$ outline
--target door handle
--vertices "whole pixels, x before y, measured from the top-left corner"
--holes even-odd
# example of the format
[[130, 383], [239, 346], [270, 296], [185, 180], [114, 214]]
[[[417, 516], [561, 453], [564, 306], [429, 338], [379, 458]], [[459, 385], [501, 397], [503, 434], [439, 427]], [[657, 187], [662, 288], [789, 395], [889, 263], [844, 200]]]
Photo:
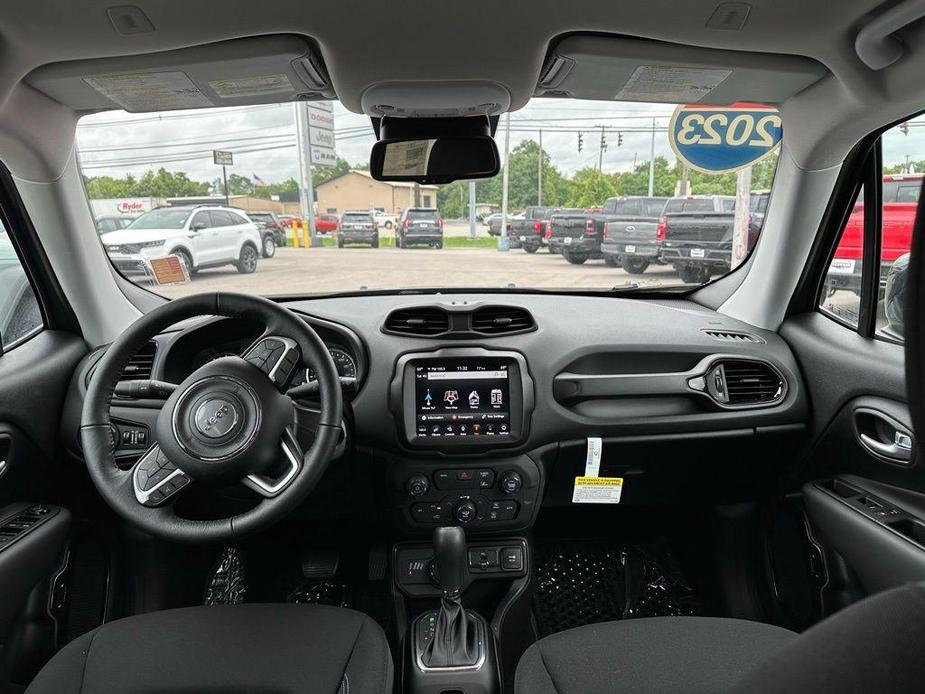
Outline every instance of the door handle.
[[913, 436], [910, 430], [892, 417], [873, 408], [864, 407], [856, 409], [854, 413], [855, 431], [860, 445], [867, 451], [877, 457], [896, 464], [907, 465], [911, 463], [913, 459], [915, 444]]
[[912, 451], [911, 437], [901, 432], [897, 431], [893, 442], [887, 443], [879, 441], [864, 433], [859, 434], [859, 438], [863, 446], [869, 450], [881, 456], [903, 462], [911, 461]]

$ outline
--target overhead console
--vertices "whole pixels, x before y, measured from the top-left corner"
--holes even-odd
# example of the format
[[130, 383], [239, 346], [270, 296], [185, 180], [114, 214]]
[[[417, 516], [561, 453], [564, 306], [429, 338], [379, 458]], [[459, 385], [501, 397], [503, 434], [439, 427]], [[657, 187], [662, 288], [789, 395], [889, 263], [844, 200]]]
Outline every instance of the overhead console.
[[390, 394], [394, 414], [401, 427], [401, 434], [406, 445], [417, 448], [460, 448], [510, 446], [523, 442], [528, 435], [530, 414], [534, 405], [534, 389], [524, 357], [516, 352], [499, 351], [474, 348], [449, 348], [428, 352], [406, 354], [399, 359]]

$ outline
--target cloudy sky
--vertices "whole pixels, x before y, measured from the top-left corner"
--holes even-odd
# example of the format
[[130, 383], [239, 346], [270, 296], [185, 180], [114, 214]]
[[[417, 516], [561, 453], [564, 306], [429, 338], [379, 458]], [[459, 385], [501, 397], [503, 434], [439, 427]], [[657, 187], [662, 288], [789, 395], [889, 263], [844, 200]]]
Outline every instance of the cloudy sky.
[[[228, 172], [250, 177], [255, 174], [268, 183], [299, 177], [292, 104], [278, 105], [141, 114], [110, 112], [84, 117], [78, 128], [78, 143], [85, 174], [122, 177], [129, 173], [139, 176], [152, 167], [185, 172], [194, 180], [213, 180], [221, 171], [212, 162], [212, 149], [232, 150], [235, 164]], [[536, 99], [511, 116], [511, 150], [524, 139], [538, 139], [538, 130], [543, 129], [543, 146], [556, 166], [567, 173], [598, 162], [601, 125], [605, 126], [607, 144], [603, 165], [606, 172], [631, 170], [634, 160], [648, 160], [653, 116], [656, 124], [656, 154], [673, 158], [665, 130], [673, 109], [671, 105]], [[368, 117], [351, 113], [335, 102], [334, 111], [338, 155], [355, 164], [367, 161], [374, 138]], [[884, 159], [887, 164], [903, 162], [907, 153], [913, 159], [925, 159], [925, 128], [914, 127], [907, 136], [892, 131], [884, 140]], [[578, 153], [578, 131], [583, 132], [583, 151]], [[497, 143], [503, 152], [503, 119]], [[617, 147], [618, 131], [623, 134], [623, 146]]]

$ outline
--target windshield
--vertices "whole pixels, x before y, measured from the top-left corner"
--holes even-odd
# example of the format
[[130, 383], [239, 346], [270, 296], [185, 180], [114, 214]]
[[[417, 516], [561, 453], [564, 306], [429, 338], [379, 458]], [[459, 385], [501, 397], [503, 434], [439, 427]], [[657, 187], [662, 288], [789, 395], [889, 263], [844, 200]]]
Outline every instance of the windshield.
[[[543, 98], [499, 119], [495, 136], [503, 166], [494, 178], [434, 185], [374, 180], [369, 172], [370, 149], [376, 140], [369, 117], [351, 112], [337, 102], [308, 102], [146, 113], [107, 112], [83, 116], [78, 125], [79, 161], [93, 218], [131, 210], [130, 231], [195, 229], [159, 245], [145, 239], [138, 244], [104, 245], [116, 269], [131, 281], [170, 298], [200, 292], [226, 291], [285, 296], [364, 291], [450, 288], [614, 292], [633, 288], [682, 289], [712, 281], [739, 267], [758, 241], [777, 165], [776, 148], [737, 169], [713, 173], [687, 153], [675, 127], [676, 104], [576, 100]], [[245, 229], [217, 223], [216, 208], [238, 209], [260, 224]], [[187, 273], [160, 275], [154, 271], [164, 254], [177, 257]], [[744, 215], [736, 215], [735, 201], [760, 190], [763, 195]], [[199, 217], [195, 206], [208, 206], [212, 216]], [[295, 128], [301, 118], [312, 127]], [[271, 213], [280, 221], [270, 229]]]
[[178, 230], [183, 229], [190, 214], [190, 210], [155, 210], [144, 214], [130, 223], [127, 228], [133, 230], [148, 230], [159, 229]]

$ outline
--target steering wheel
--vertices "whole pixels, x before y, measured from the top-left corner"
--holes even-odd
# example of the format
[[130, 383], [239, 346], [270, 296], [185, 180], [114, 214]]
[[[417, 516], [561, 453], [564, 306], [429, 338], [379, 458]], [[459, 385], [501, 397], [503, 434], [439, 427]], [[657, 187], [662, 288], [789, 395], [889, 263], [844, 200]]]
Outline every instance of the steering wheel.
[[[82, 412], [80, 437], [90, 477], [104, 499], [125, 519], [164, 539], [188, 542], [224, 542], [258, 531], [281, 519], [312, 491], [331, 459], [340, 435], [342, 396], [336, 368], [322, 340], [307, 323], [288, 310], [268, 300], [254, 296], [229, 293], [209, 293], [173, 300], [140, 317], [110, 346], [98, 364], [89, 385]], [[130, 471], [121, 470], [116, 466], [111, 439], [110, 406], [116, 385], [128, 360], [152, 337], [179, 321], [206, 314], [254, 320], [266, 326], [263, 334], [240, 356], [225, 356], [194, 370], [170, 395], [156, 419], [152, 444]], [[192, 485], [225, 486], [239, 481], [262, 497], [255, 507], [238, 515], [218, 520], [192, 520], [176, 515], [174, 504]], [[303, 454], [294, 434], [295, 406], [285, 389], [295, 371], [303, 361], [315, 371], [320, 402], [316, 437]]]

